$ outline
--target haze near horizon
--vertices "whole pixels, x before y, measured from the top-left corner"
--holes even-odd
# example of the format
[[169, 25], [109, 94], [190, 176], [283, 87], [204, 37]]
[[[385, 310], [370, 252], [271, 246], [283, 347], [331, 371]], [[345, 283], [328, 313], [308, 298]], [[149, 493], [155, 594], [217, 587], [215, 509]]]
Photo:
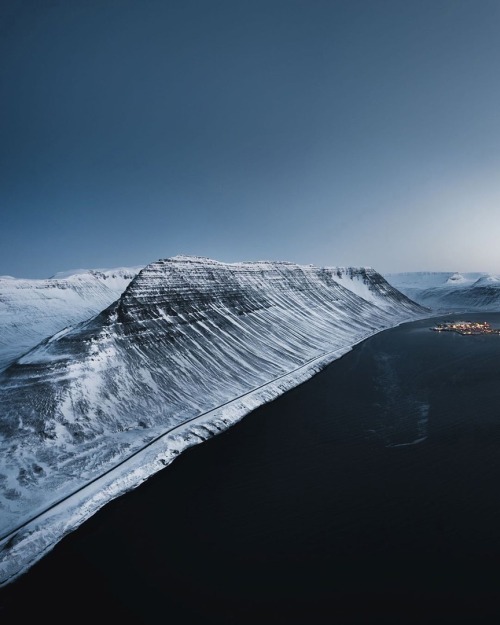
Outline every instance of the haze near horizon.
[[0, 274], [36, 278], [75, 268], [135, 266], [178, 254], [192, 254], [229, 262], [241, 260], [285, 260], [303, 264], [372, 266], [379, 272], [427, 271], [500, 272], [496, 235], [500, 228], [500, 151], [500, 86], [496, 78], [500, 60], [500, 3], [489, 0], [303, 2], [298, 0], [142, 1], [64, 2], [27, 0], [6, 2], [0, 9], [0, 93], [3, 105], [0, 127], [1, 186]]

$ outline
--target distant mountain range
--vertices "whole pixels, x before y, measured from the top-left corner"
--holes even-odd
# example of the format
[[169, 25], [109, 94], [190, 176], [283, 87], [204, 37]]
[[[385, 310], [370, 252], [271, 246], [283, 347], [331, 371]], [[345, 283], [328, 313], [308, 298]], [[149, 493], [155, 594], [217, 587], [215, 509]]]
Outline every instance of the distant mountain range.
[[419, 304], [439, 312], [448, 311], [495, 311], [500, 310], [500, 276], [484, 273], [424, 272], [410, 272], [408, 273], [391, 273], [384, 276], [390, 284]]
[[[304, 266], [283, 262], [245, 262], [228, 264], [205, 258], [179, 256], [152, 263], [134, 275], [129, 269], [108, 273], [91, 272], [43, 281], [13, 281], [8, 306], [19, 317], [18, 327], [8, 314], [10, 333], [47, 333], [50, 321], [58, 331], [15, 360], [0, 375], [0, 584], [8, 582], [36, 561], [62, 537], [114, 497], [134, 487], [168, 463], [185, 448], [213, 436], [256, 408], [306, 379], [349, 350], [354, 344], [385, 328], [428, 315], [428, 311], [404, 296], [373, 269]], [[83, 315], [104, 301], [103, 311], [79, 324], [64, 329], [70, 314]]]
[[18, 279], [8, 276], [0, 276], [0, 370], [44, 339], [68, 326], [82, 321], [98, 313], [118, 298], [132, 279], [142, 267], [133, 267], [102, 270], [81, 270], [59, 273], [48, 279]]

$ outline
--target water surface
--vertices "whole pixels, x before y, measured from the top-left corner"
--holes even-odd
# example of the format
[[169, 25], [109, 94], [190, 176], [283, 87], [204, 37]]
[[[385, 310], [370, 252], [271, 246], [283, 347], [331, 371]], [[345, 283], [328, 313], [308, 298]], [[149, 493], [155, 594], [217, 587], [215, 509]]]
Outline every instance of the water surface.
[[[15, 583], [0, 591], [0, 620], [19, 619], [35, 602], [39, 616], [64, 623], [70, 606], [88, 619], [99, 613], [118, 622], [226, 625], [360, 623], [498, 623], [500, 616], [500, 336], [470, 336], [431, 332], [428, 327], [443, 317], [400, 326], [369, 339], [314, 378], [259, 409], [225, 433], [191, 449], [136, 490], [110, 503]], [[461, 318], [484, 320], [499, 328], [500, 314], [460, 314]]]

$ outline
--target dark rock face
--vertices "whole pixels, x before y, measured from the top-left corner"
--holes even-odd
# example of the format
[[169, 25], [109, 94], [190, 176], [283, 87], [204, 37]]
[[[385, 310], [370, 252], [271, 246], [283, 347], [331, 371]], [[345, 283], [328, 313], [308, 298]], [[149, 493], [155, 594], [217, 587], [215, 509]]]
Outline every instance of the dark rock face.
[[[468, 288], [452, 291], [445, 292], [441, 295], [439, 305], [445, 308], [459, 308], [473, 310], [473, 309], [486, 310], [497, 310], [500, 306], [500, 282], [496, 286], [480, 285], [475, 284]], [[434, 293], [423, 293], [423, 300], [428, 299], [432, 301], [436, 298]]]
[[374, 269], [322, 268], [274, 262], [226, 264], [195, 257], [175, 257], [150, 264], [133, 279], [119, 300], [92, 319], [46, 340], [3, 372], [0, 391], [0, 502], [5, 512], [0, 530], [5, 532], [46, 505], [101, 474], [169, 428], [230, 401], [323, 356], [333, 361], [335, 350], [343, 350], [376, 331], [422, 315], [426, 312], [391, 286]]

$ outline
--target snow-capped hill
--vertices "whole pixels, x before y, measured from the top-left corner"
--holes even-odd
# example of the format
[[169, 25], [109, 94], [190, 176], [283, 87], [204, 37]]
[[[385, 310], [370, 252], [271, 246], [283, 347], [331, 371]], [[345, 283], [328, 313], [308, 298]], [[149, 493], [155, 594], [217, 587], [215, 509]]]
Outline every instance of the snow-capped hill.
[[455, 272], [404, 272], [402, 273], [388, 273], [384, 275], [388, 282], [396, 288], [405, 292], [410, 288], [414, 288], [420, 290], [445, 284]]
[[78, 323], [96, 314], [118, 298], [141, 267], [100, 270], [79, 270], [75, 272], [62, 272], [48, 279], [35, 280], [0, 277], [0, 370], [42, 340], [69, 325]]
[[444, 273], [414, 272], [416, 273], [386, 274], [387, 280], [399, 290], [413, 300], [436, 311], [471, 310], [498, 310], [500, 306], [500, 281], [498, 276], [478, 272], [464, 273]]
[[496, 287], [500, 281], [500, 277], [496, 275], [488, 275], [480, 278], [474, 282], [473, 286], [474, 288], [481, 287], [491, 286]]
[[480, 272], [469, 272], [465, 273], [459, 272], [403, 272], [401, 273], [388, 273], [384, 275], [388, 282], [397, 288], [403, 290], [414, 288], [421, 290], [433, 287], [439, 287], [448, 284], [452, 284], [456, 285], [468, 283], [472, 284], [476, 280], [488, 274]]
[[[259, 405], [310, 377], [360, 340], [384, 328], [426, 315], [422, 308], [392, 288], [374, 270], [323, 268], [276, 262], [226, 263], [192, 257], [176, 257], [151, 263], [132, 279], [119, 299], [96, 316], [43, 341], [0, 374], [0, 508], [0, 581], [7, 581], [40, 557], [41, 553], [113, 497], [138, 484], [173, 459], [179, 451], [226, 428]], [[27, 521], [64, 498], [64, 513], [56, 506], [30, 525]]]
[[108, 269], [80, 269], [58, 272], [49, 278], [51, 280], [57, 280], [72, 279], [78, 276], [87, 276], [89, 275], [99, 277], [104, 280], [109, 279], [120, 279], [131, 280], [144, 266], [136, 266], [134, 267], [120, 267]]
[[466, 277], [459, 273], [455, 273], [449, 277], [446, 282], [446, 284], [458, 284], [467, 282], [471, 282]]

